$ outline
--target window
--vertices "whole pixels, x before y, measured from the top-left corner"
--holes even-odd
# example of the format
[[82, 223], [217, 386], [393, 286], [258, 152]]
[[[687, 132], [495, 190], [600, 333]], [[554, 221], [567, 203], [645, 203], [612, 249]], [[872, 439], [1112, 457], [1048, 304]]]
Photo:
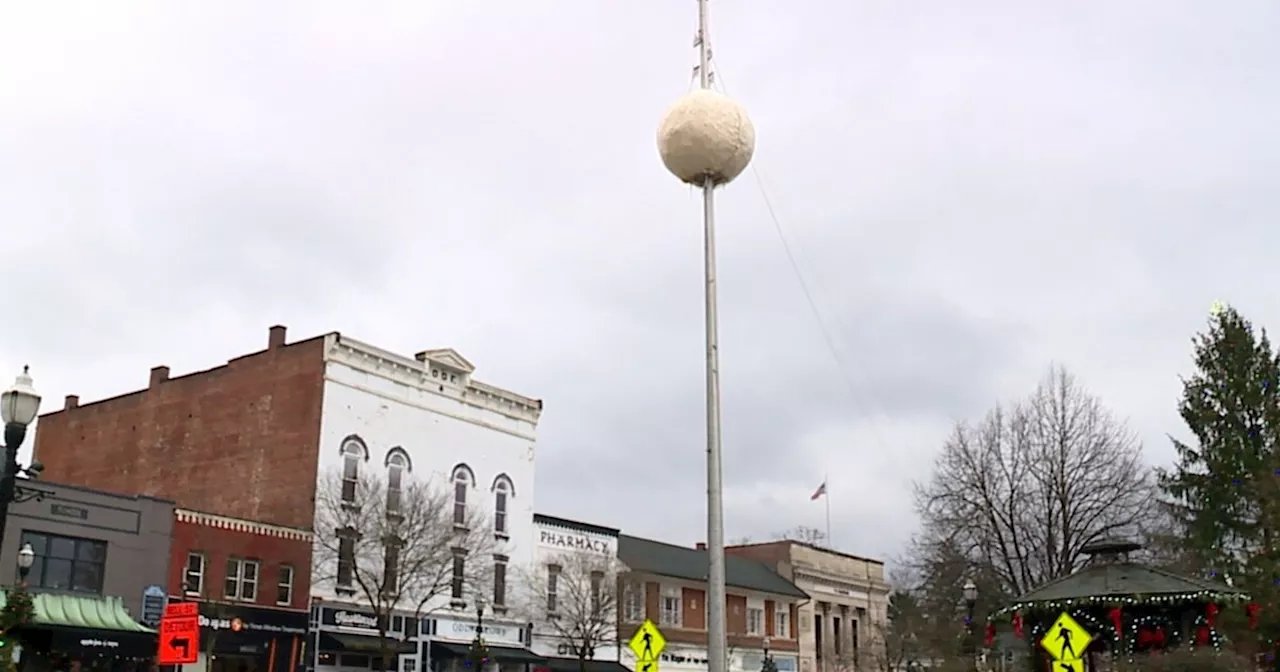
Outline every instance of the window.
[[107, 542], [32, 532], [23, 532], [19, 547], [29, 542], [35, 554], [35, 559], [28, 576], [28, 583], [34, 587], [88, 593], [102, 593], [107, 547]]
[[467, 491], [474, 483], [474, 476], [469, 467], [461, 463], [454, 468], [452, 478], [454, 485], [454, 513], [453, 520], [455, 527], [463, 528], [467, 527]]
[[679, 589], [674, 590], [664, 590], [661, 597], [660, 606], [660, 620], [662, 624], [682, 627], [682, 601]]
[[279, 568], [277, 590], [277, 597], [276, 601], [278, 605], [287, 606], [291, 604], [294, 579], [294, 568], [290, 565], [281, 565]]
[[762, 608], [750, 607], [746, 611], [747, 621], [747, 634], [759, 636], [764, 634], [764, 611]]
[[494, 533], [505, 538], [508, 534], [508, 503], [513, 491], [512, 485], [508, 477], [504, 474], [497, 477], [494, 484]]
[[340, 530], [339, 535], [339, 545], [336, 582], [338, 587], [350, 589], [353, 583], [355, 568], [355, 544], [356, 540], [355, 533], [351, 530]]
[[255, 601], [257, 596], [258, 573], [259, 565], [258, 561], [235, 558], [228, 558], [225, 585], [225, 598], [244, 601]]
[[398, 540], [391, 539], [386, 542], [384, 550], [383, 580], [381, 590], [383, 596], [393, 596], [398, 594], [399, 588], [398, 577], [400, 544]]
[[600, 616], [601, 606], [601, 590], [604, 577], [604, 573], [600, 571], [592, 571], [590, 577], [591, 605], [591, 616], [596, 617]]
[[367, 457], [367, 451], [362, 441], [357, 437], [348, 437], [343, 443], [342, 451], [343, 459], [342, 488], [341, 499], [344, 504], [355, 504], [359, 479], [359, 464], [362, 459]]
[[642, 586], [628, 584], [624, 589], [624, 619], [629, 622], [638, 622], [643, 620], [644, 616], [644, 595]]
[[400, 449], [396, 448], [389, 453], [387, 459], [388, 478], [387, 485], [386, 513], [390, 516], [399, 514], [402, 500], [402, 492], [404, 473], [409, 467], [408, 459]]
[[183, 588], [185, 594], [195, 596], [203, 595], [204, 584], [206, 560], [204, 555], [198, 552], [189, 552], [184, 573]]
[[779, 605], [775, 607], [775, 621], [774, 636], [781, 638], [790, 638], [789, 625], [789, 614], [785, 605]]
[[547, 610], [548, 614], [556, 614], [558, 607], [558, 596], [559, 580], [562, 569], [559, 565], [549, 565], [547, 569], [548, 570], [547, 583]]
[[506, 581], [506, 574], [508, 558], [502, 555], [494, 555], [494, 584], [493, 605], [496, 612], [505, 611]]
[[455, 603], [460, 602], [464, 599], [465, 575], [466, 549], [456, 548], [453, 551], [453, 561], [451, 587], [451, 598]]

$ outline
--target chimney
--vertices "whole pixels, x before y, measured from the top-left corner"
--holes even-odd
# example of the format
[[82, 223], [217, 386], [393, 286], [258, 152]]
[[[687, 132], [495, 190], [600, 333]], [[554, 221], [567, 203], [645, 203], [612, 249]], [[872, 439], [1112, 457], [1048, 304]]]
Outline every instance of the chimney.
[[707, 550], [707, 546], [705, 542], [699, 542], [695, 545], [696, 550], [702, 551], [706, 551]]
[[269, 328], [269, 333], [268, 350], [273, 350], [285, 345], [287, 328], [281, 325], [276, 325]]
[[64, 405], [64, 410], [70, 410], [78, 407], [79, 399], [78, 395], [69, 395], [71, 394], [65, 396]]
[[150, 374], [150, 380], [149, 387], [153, 388], [168, 380], [170, 371], [168, 366], [161, 365], [152, 368]]

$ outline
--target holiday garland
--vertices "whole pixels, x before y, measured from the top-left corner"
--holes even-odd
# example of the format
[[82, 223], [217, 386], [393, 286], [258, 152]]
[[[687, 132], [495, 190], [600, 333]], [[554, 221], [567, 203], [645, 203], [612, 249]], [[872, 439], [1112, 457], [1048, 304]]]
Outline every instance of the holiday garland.
[[35, 606], [31, 594], [23, 589], [19, 588], [8, 592], [5, 606], [0, 611], [0, 630], [7, 634], [12, 629], [31, 624], [35, 616]]
[[490, 661], [488, 646], [483, 639], [478, 634], [469, 647], [465, 661], [468, 666], [481, 667]]

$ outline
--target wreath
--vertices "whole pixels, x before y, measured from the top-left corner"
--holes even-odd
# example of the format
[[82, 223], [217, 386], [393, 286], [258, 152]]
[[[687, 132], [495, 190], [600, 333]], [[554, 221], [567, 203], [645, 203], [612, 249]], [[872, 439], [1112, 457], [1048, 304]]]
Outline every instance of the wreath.
[[471, 666], [478, 667], [482, 666], [490, 661], [488, 646], [481, 637], [477, 636], [472, 642], [466, 656], [466, 665]]

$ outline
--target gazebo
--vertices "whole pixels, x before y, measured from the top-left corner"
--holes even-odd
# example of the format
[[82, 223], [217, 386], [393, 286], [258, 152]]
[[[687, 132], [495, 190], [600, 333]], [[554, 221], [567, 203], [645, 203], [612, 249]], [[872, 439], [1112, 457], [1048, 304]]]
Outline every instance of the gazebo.
[[1165, 650], [1174, 647], [1221, 646], [1224, 640], [1215, 627], [1217, 615], [1221, 609], [1243, 605], [1253, 621], [1258, 606], [1249, 603], [1249, 595], [1224, 583], [1182, 576], [1130, 561], [1129, 555], [1143, 546], [1125, 540], [1107, 539], [1089, 544], [1082, 551], [1090, 557], [1083, 568], [1070, 575], [1047, 583], [1015, 599], [1013, 603], [993, 613], [987, 624], [987, 640], [994, 638], [996, 622], [1011, 623], [1015, 635], [1029, 643], [1036, 670], [1050, 670], [1051, 660], [1039, 642], [1063, 613], [1069, 614], [1092, 638], [1084, 657], [1090, 670], [1096, 669], [1099, 656], [1129, 659], [1139, 653]]

